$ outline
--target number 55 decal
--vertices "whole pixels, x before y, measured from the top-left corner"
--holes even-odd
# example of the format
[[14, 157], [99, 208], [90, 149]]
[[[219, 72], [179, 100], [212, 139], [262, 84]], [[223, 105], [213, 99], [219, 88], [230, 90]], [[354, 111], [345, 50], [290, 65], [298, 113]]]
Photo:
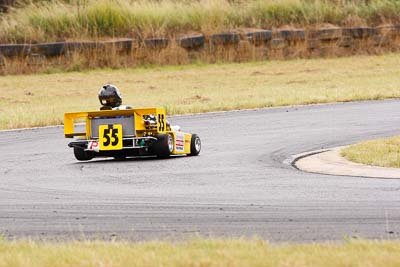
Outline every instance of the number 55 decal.
[[158, 130], [160, 132], [164, 132], [166, 129], [166, 125], [165, 118], [164, 114], [158, 114], [158, 125], [159, 123]]
[[100, 150], [120, 150], [123, 148], [122, 135], [122, 125], [120, 124], [117, 124], [113, 125], [100, 125], [99, 128], [99, 136]]

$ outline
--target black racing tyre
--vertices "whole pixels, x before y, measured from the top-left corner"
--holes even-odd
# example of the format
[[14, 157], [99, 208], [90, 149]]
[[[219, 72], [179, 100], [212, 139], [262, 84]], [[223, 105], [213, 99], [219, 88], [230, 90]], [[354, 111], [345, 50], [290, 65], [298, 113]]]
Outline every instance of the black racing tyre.
[[119, 161], [123, 161], [126, 160], [126, 155], [124, 154], [118, 154], [113, 156], [115, 160]]
[[235, 44], [239, 43], [240, 39], [240, 37], [238, 33], [233, 33], [228, 32], [224, 33], [220, 33], [211, 35], [211, 42], [215, 45], [224, 45]]
[[191, 141], [191, 146], [190, 144], [191, 151], [189, 155], [190, 156], [195, 156], [199, 155], [199, 154], [201, 150], [201, 141], [198, 135], [196, 134], [192, 134]]
[[55, 43], [47, 43], [35, 44], [31, 45], [31, 51], [47, 57], [53, 57], [62, 55], [65, 51], [65, 43], [63, 42], [57, 42]]
[[152, 149], [153, 152], [157, 157], [162, 158], [168, 158], [171, 154], [172, 153], [174, 148], [174, 144], [173, 137], [169, 134], [161, 134], [156, 136], [157, 137], [157, 141], [153, 144]]
[[192, 49], [196, 48], [203, 47], [205, 42], [205, 36], [201, 34], [200, 35], [190, 36], [185, 36], [177, 39], [177, 41], [182, 48], [188, 49]]
[[76, 159], [80, 161], [87, 161], [93, 159], [94, 156], [92, 152], [88, 151], [84, 151], [84, 148], [74, 147], [74, 154]]
[[149, 39], [145, 39], [144, 42], [145, 47], [150, 48], [163, 48], [167, 47], [169, 43], [169, 39], [165, 38], [153, 38]]

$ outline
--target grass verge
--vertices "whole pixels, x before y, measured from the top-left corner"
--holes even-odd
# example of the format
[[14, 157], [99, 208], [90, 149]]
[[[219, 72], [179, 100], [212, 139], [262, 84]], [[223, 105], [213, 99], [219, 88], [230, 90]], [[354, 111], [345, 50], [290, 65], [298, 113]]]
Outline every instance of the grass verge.
[[351, 161], [364, 164], [385, 167], [391, 167], [400, 168], [400, 136], [396, 136], [391, 138], [383, 139], [373, 140], [362, 142], [358, 144], [353, 145], [346, 148], [341, 151], [341, 155]]
[[261, 240], [254, 241], [236, 240], [197, 240], [174, 244], [163, 242], [135, 243], [115, 242], [85, 242], [57, 243], [51, 244], [47, 243], [25, 242], [21, 241], [11, 242], [4, 241], [0, 242], [0, 267], [23, 267], [72, 266], [76, 267], [85, 266], [169, 266], [173, 267], [202, 266], [272, 266], [277, 267], [282, 266], [323, 266], [327, 267], [346, 266], [363, 266], [387, 267], [400, 265], [400, 243], [393, 241], [349, 241], [342, 244], [275, 245], [271, 245]]
[[99, 108], [97, 93], [103, 83], [112, 83], [118, 86], [122, 92], [124, 103], [136, 107], [161, 106], [167, 109], [168, 114], [198, 113], [202, 112], [306, 104], [382, 99], [400, 97], [399, 85], [400, 81], [400, 54], [390, 54], [382, 56], [363, 56], [343, 58], [261, 62], [252, 63], [176, 66], [114, 70], [104, 70], [34, 75], [0, 76], [0, 129], [15, 128], [61, 124], [64, 112], [94, 110]]
[[173, 35], [195, 31], [207, 34], [239, 28], [269, 28], [293, 25], [302, 27], [327, 23], [345, 26], [355, 26], [376, 25], [383, 23], [399, 23], [400, 2], [396, 0], [255, 0], [248, 1], [236, 0], [202, 0], [198, 1], [188, 0], [184, 1], [168, 0], [153, 1], [137, 0], [54, 0], [52, 1], [24, 1], [30, 3], [22, 8], [12, 9], [9, 14], [0, 16], [0, 42], [29, 42], [52, 41], [75, 38], [128, 37], [141, 37], [163, 35]]

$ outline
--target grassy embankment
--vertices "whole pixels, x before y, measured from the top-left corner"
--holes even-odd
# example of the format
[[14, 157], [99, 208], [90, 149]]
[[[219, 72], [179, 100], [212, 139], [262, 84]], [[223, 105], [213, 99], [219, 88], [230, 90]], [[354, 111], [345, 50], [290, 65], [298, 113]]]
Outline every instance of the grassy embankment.
[[0, 77], [0, 129], [61, 124], [64, 112], [71, 111], [95, 110], [99, 107], [97, 92], [103, 83], [113, 83], [121, 89], [125, 103], [136, 107], [155, 106], [166, 106], [168, 114], [177, 114], [292, 105], [392, 98], [400, 96], [399, 86], [400, 82], [400, 54], [390, 54], [383, 56], [357, 57], [346, 58], [281, 61], [238, 64], [200, 65], [115, 70], [100, 70], [76, 73], [75, 72], [51, 74], [7, 76]]
[[162, 242], [137, 243], [111, 242], [93, 242], [57, 243], [53, 244], [18, 241], [14, 242], [0, 241], [0, 267], [50, 267], [54, 266], [63, 267], [72, 266], [76, 267], [91, 266], [169, 266], [173, 267], [184, 266], [241, 266], [271, 266], [276, 267], [297, 266], [301, 267], [314, 266], [336, 267], [343, 266], [360, 266], [389, 267], [400, 266], [400, 243], [393, 241], [348, 241], [342, 244], [277, 245], [271, 245], [263, 241], [227, 240], [197, 240], [174, 244]]
[[269, 28], [285, 26], [306, 27], [328, 23], [343, 26], [356, 26], [375, 25], [400, 22], [400, 1], [396, 0], [285, 0], [275, 1], [271, 0], [233, 1], [224, 0], [178, 1], [170, 0], [152, 1], [140, 0], [136, 1], [128, 0], [59, 0], [43, 1], [24, 1], [32, 4], [11, 10], [9, 14], [0, 16], [0, 43], [11, 42], [37, 42], [73, 39], [91, 39], [95, 38], [169, 36], [192, 32], [201, 32], [207, 34], [240, 28]]
[[391, 167], [400, 168], [400, 136], [396, 136], [391, 138], [383, 139], [373, 140], [362, 142], [358, 144], [353, 145], [346, 148], [341, 151], [342, 156], [343, 156], [349, 160], [359, 163], [376, 166], [387, 167]]

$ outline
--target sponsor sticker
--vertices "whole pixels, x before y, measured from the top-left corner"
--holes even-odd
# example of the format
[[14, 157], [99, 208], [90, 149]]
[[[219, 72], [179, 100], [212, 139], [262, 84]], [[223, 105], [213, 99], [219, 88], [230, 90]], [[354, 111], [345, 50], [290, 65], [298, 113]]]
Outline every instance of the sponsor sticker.
[[93, 141], [89, 141], [88, 146], [88, 150], [90, 150], [94, 151], [99, 152], [99, 142], [94, 140]]
[[175, 151], [176, 150], [178, 152], [184, 152], [184, 147], [185, 143], [184, 134], [182, 133], [176, 133]]

